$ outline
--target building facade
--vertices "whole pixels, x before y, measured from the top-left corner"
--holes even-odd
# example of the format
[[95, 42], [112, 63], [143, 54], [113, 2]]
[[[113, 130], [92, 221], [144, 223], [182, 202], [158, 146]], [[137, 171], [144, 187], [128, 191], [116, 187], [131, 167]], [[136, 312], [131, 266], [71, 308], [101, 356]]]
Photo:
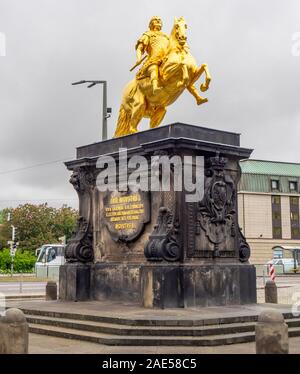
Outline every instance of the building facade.
[[252, 264], [263, 264], [275, 257], [293, 257], [292, 250], [285, 250], [288, 248], [300, 248], [300, 223], [299, 219], [300, 201], [300, 164], [247, 159], [240, 161], [242, 176], [239, 184], [238, 199], [238, 204], [239, 224], [251, 248], [251, 257], [250, 259]]

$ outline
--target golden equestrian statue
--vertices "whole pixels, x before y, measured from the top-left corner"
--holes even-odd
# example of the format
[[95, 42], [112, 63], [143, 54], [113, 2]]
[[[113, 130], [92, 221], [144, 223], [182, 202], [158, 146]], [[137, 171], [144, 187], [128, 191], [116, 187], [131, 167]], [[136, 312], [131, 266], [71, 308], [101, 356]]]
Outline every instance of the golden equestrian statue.
[[166, 112], [166, 107], [173, 103], [182, 93], [186, 88], [195, 98], [198, 105], [208, 102], [207, 98], [202, 98], [195, 85], [195, 83], [205, 71], [205, 83], [202, 83], [200, 88], [203, 92], [208, 89], [211, 79], [207, 65], [203, 63], [199, 68], [194, 58], [190, 53], [186, 35], [187, 25], [183, 17], [174, 20], [174, 24], [170, 36], [162, 32], [162, 23], [160, 17], [152, 17], [149, 24], [149, 30], [143, 34], [136, 44], [137, 61], [131, 71], [143, 62], [144, 63], [140, 70], [132, 81], [128, 83], [124, 90], [120, 108], [117, 126], [114, 137], [118, 137], [130, 134], [136, 133], [139, 122], [144, 118], [150, 118], [150, 128], [156, 128], [162, 121]]

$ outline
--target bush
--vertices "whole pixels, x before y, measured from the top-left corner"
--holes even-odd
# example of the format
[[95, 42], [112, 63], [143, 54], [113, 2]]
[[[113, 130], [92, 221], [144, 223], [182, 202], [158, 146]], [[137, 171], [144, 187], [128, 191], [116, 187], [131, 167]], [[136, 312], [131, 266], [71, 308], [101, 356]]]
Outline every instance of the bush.
[[11, 268], [11, 258], [9, 249], [2, 249], [4, 250], [0, 251], [0, 272], [3, 273], [9, 273]]
[[[29, 251], [22, 251], [24, 252], [17, 251], [15, 256], [14, 259], [14, 272], [17, 273], [29, 273], [33, 272], [35, 263], [36, 261], [36, 257]], [[12, 259], [10, 255], [10, 251], [9, 249], [5, 249], [1, 251], [0, 252], [0, 273], [4, 273], [5, 274], [10, 273], [11, 269], [11, 263]]]

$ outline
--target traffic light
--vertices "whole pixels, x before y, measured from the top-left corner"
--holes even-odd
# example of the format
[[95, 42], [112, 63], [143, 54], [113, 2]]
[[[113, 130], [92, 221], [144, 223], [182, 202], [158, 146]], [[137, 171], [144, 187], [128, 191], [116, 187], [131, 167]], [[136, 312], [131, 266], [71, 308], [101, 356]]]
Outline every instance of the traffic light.
[[19, 247], [19, 242], [15, 242], [17, 241], [13, 242], [12, 247], [14, 250], [17, 250], [18, 245]]

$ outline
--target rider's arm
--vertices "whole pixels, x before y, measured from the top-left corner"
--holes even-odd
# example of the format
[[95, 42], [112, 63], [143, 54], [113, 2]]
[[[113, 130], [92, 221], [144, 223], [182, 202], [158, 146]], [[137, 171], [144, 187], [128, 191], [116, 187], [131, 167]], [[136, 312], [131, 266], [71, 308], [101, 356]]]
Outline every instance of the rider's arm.
[[139, 43], [136, 49], [136, 55], [137, 61], [138, 63], [141, 59], [144, 53], [144, 45], [141, 43]]
[[143, 34], [141, 38], [138, 41], [136, 45], [136, 52], [137, 62], [139, 62], [140, 61], [142, 57], [145, 52], [149, 42], [149, 38], [147, 34]]

